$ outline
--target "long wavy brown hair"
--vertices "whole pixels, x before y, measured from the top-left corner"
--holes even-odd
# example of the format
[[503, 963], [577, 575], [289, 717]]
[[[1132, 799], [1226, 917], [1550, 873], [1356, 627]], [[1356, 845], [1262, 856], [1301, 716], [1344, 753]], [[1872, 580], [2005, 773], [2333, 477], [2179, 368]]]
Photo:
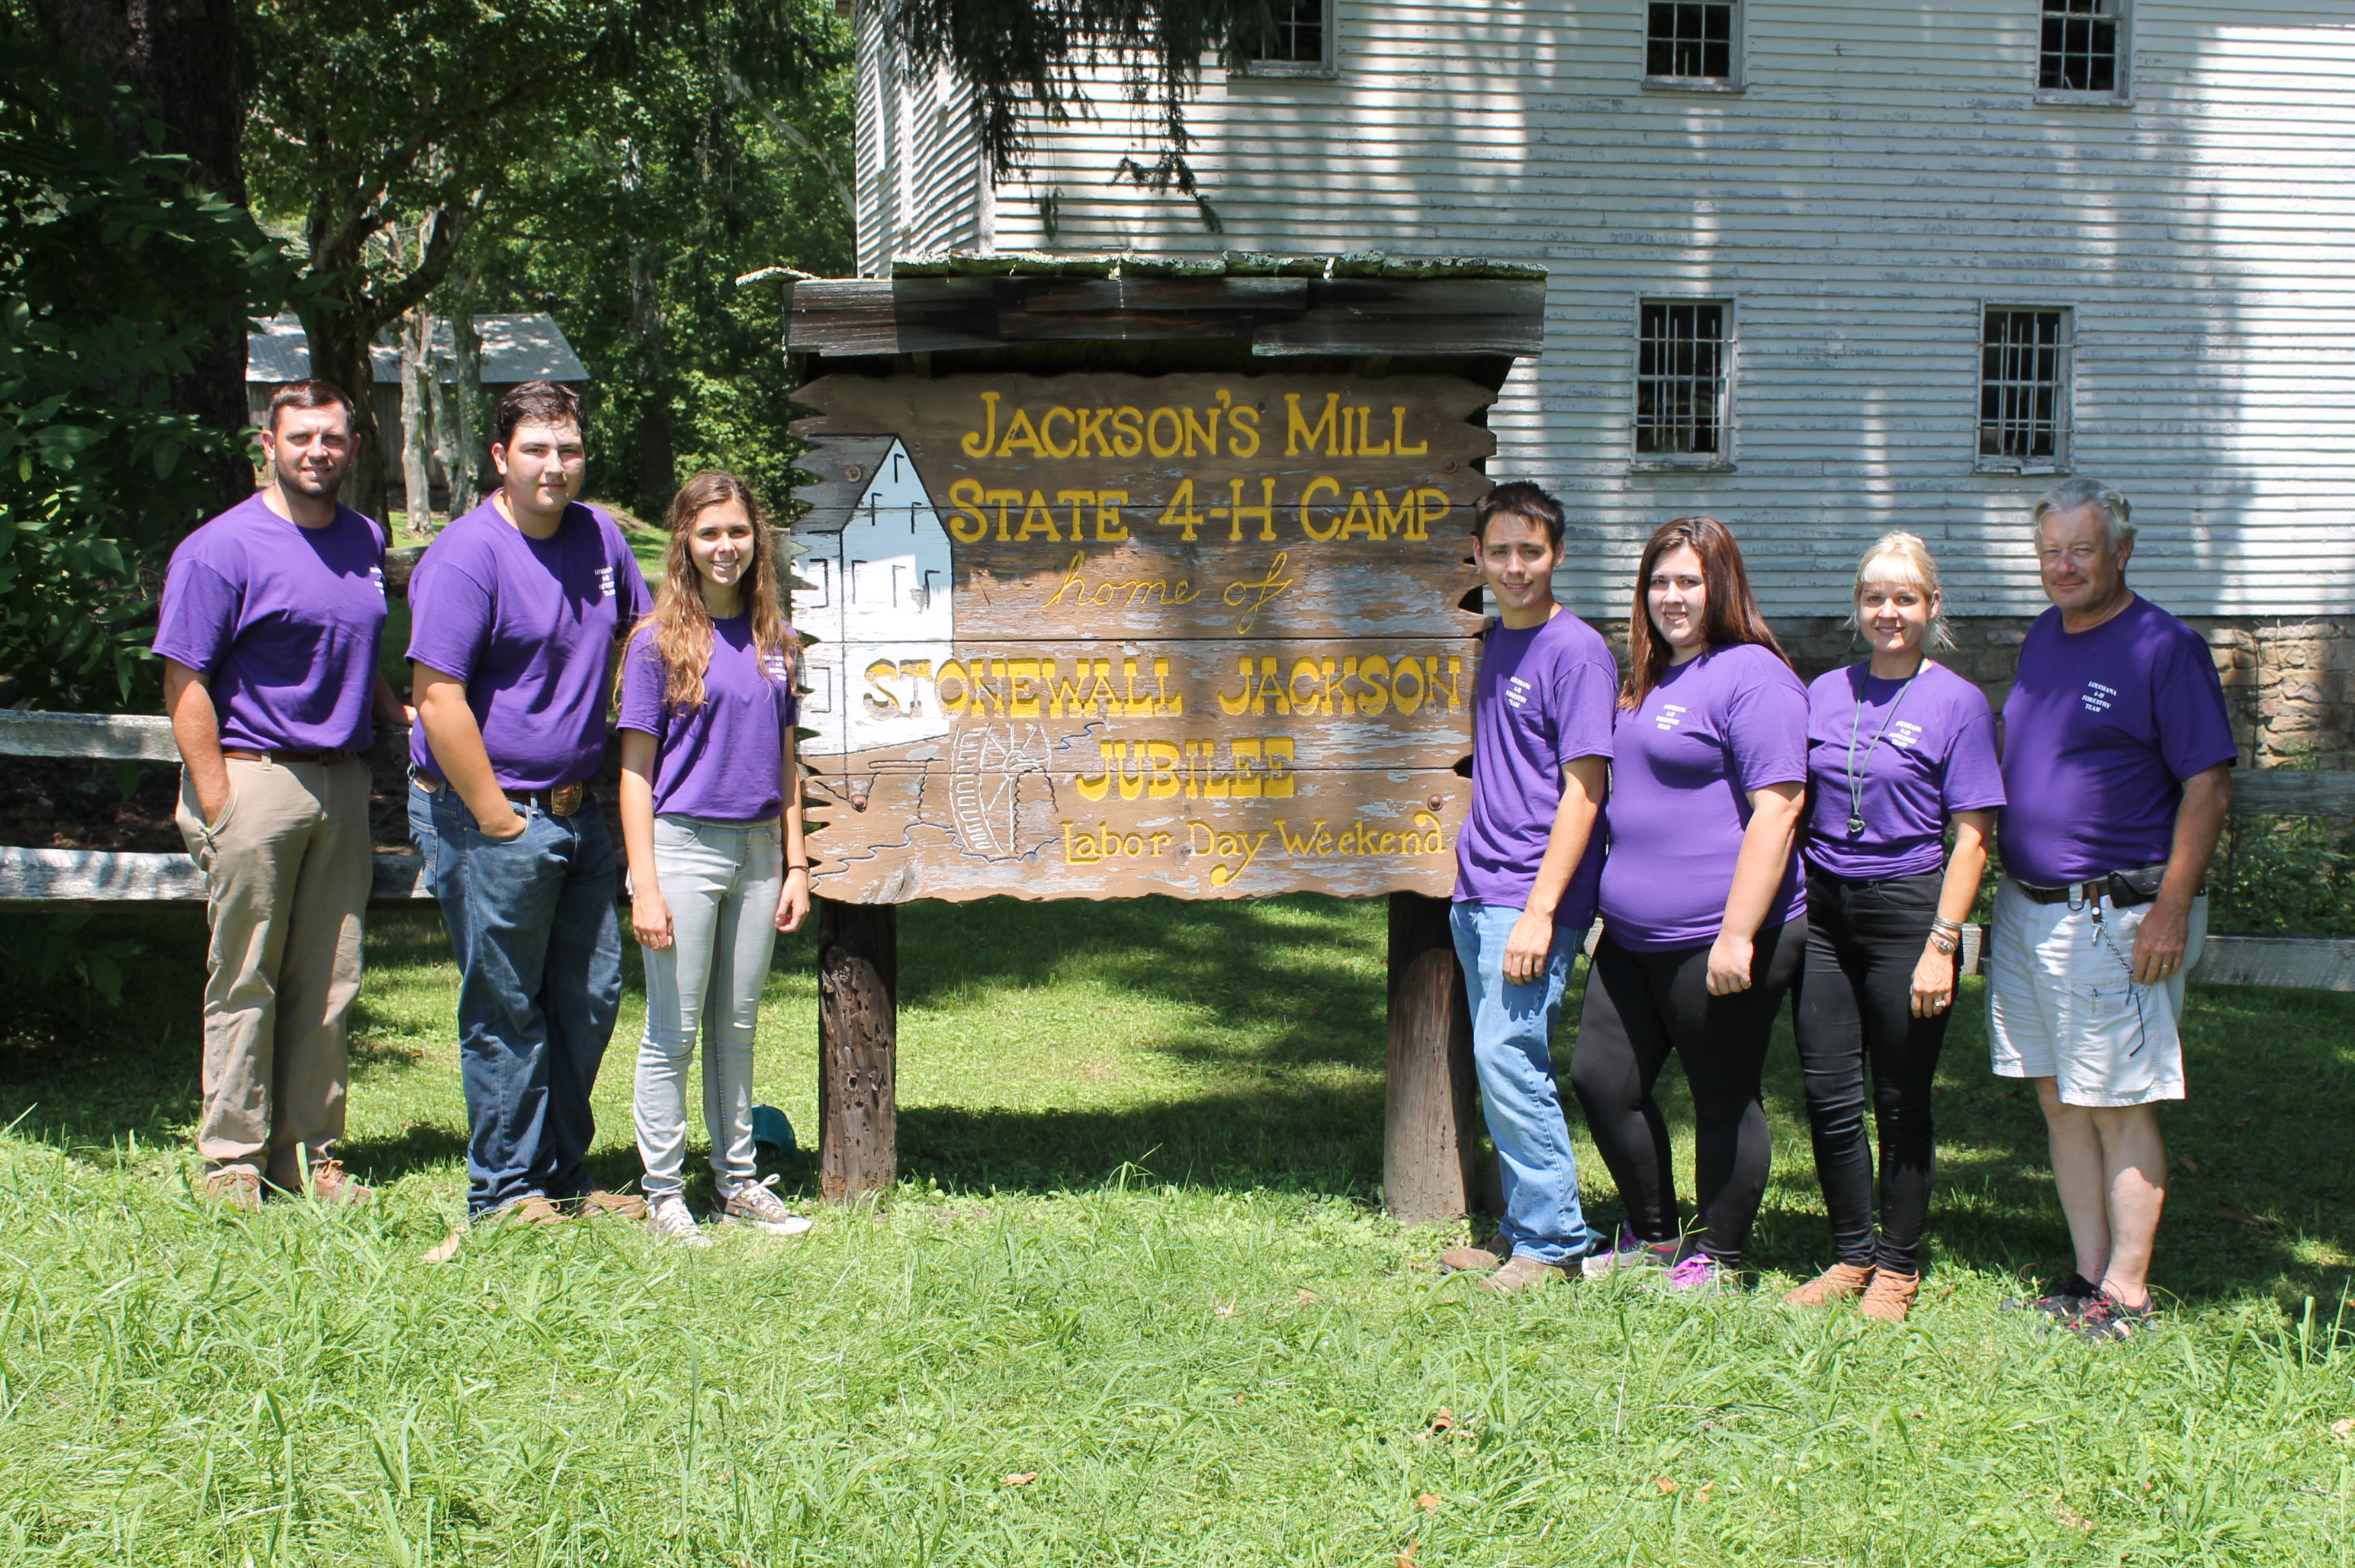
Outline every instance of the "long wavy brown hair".
[[710, 507], [732, 500], [741, 505], [753, 527], [751, 565], [741, 583], [741, 599], [750, 613], [756, 655], [764, 664], [772, 656], [783, 659], [788, 683], [797, 683], [799, 638], [787, 621], [780, 601], [773, 532], [751, 488], [737, 475], [706, 470], [692, 477], [673, 497], [666, 518], [670, 536], [665, 557], [665, 574], [652, 611], [633, 628], [632, 637], [651, 636], [666, 671], [666, 703], [677, 712], [693, 711], [706, 701], [705, 680], [713, 647], [712, 620], [704, 599], [703, 582], [690, 555], [689, 539], [697, 517]]
[[1636, 580], [1630, 623], [1630, 667], [1620, 699], [1622, 709], [1636, 709], [1664, 676], [1674, 649], [1655, 632], [1648, 611], [1647, 584], [1661, 557], [1680, 547], [1691, 548], [1700, 561], [1706, 592], [1703, 630], [1708, 647], [1749, 643], [1768, 648], [1787, 665], [1791, 662], [1756, 604], [1738, 545], [1723, 523], [1703, 515], [1672, 519], [1656, 531], [1645, 549]]

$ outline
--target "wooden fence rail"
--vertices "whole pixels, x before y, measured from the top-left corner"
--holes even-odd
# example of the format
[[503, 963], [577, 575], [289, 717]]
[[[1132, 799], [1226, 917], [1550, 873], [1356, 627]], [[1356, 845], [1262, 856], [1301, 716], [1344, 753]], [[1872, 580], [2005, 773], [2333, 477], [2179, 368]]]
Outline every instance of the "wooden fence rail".
[[[185, 854], [115, 853], [0, 847], [0, 910], [49, 909], [132, 901], [202, 903], [203, 879]], [[2355, 991], [2355, 938], [2221, 934], [2209, 936], [2190, 979], [2203, 983]], [[97, 762], [178, 763], [167, 720], [152, 716], [109, 716], [0, 710], [0, 755], [80, 758]], [[2277, 769], [2236, 772], [2232, 809], [2236, 816], [2321, 816], [2355, 817], [2355, 773]], [[431, 901], [420, 858], [412, 853], [378, 853], [372, 901], [398, 905]], [[1966, 972], [1981, 972], [1983, 928], [1966, 927], [1964, 953]], [[406, 744], [389, 733], [379, 746]]]

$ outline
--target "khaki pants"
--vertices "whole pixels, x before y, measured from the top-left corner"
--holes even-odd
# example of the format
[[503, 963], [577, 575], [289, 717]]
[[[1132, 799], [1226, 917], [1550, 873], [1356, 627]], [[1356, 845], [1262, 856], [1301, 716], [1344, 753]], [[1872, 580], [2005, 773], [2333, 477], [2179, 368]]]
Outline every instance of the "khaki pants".
[[298, 1185], [298, 1149], [315, 1165], [344, 1132], [347, 1071], [345, 1019], [361, 982], [363, 918], [373, 879], [368, 766], [359, 758], [331, 764], [229, 760], [229, 800], [218, 822], [204, 824], [185, 771], [176, 819], [190, 854], [206, 878], [211, 936], [204, 1001], [203, 1106], [197, 1144], [209, 1168], [245, 1166], [282, 1187]]

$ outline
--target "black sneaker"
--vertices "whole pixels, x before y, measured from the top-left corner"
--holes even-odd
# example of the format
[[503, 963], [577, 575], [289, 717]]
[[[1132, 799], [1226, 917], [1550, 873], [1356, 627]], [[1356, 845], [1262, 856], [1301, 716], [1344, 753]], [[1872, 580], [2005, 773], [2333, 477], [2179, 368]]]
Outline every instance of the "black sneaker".
[[2117, 1342], [2132, 1338], [2155, 1321], [2155, 1307], [2131, 1308], [2107, 1291], [2098, 1291], [2072, 1317], [2063, 1321], [2062, 1327], [2083, 1339], [2097, 1343]]
[[2099, 1285], [2073, 1272], [2061, 1283], [2048, 1291], [2030, 1298], [2006, 1297], [1999, 1304], [1999, 1310], [2030, 1312], [2061, 1322], [2073, 1318], [2088, 1302], [2100, 1294]]

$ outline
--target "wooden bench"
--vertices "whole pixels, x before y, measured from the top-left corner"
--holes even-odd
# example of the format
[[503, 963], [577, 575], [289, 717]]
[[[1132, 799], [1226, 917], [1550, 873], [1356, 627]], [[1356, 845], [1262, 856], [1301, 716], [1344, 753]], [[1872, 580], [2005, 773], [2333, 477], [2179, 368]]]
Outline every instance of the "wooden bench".
[[[126, 901], [203, 903], [203, 880], [185, 853], [101, 853], [0, 846], [0, 909], [23, 910], [110, 905]], [[2355, 938], [2283, 935], [2211, 934], [2188, 978], [2198, 983], [2355, 991]], [[107, 716], [0, 710], [0, 754], [178, 764], [167, 720], [151, 716]], [[2239, 770], [2234, 778], [2232, 810], [2236, 816], [2322, 816], [2355, 817], [2355, 772]], [[415, 853], [378, 853], [372, 901], [378, 905], [406, 905], [432, 901]], [[1965, 973], [1981, 973], [1985, 928], [1972, 924], [1965, 932]], [[396, 734], [387, 734], [378, 747], [406, 745]]]

